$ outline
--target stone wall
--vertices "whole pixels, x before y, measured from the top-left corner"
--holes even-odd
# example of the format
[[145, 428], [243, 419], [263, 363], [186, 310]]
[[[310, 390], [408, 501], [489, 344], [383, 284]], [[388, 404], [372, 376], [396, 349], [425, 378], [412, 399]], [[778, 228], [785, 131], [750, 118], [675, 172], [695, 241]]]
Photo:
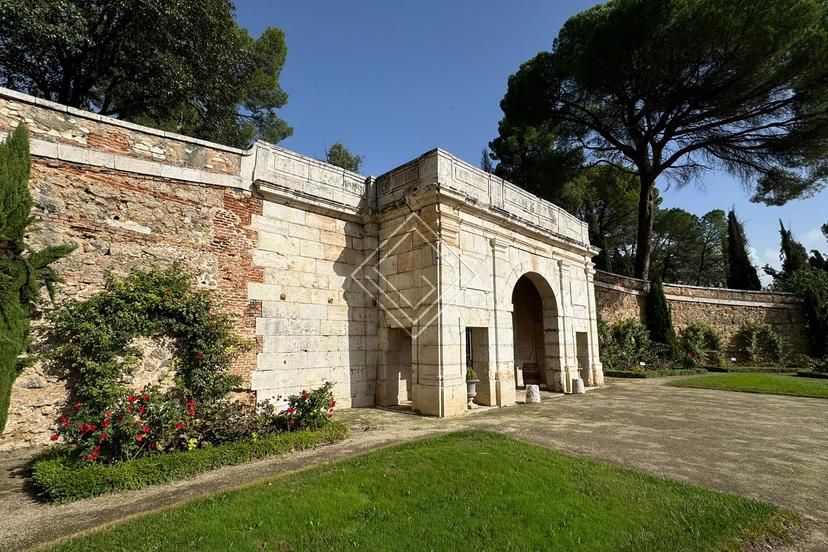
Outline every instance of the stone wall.
[[[274, 400], [333, 380], [336, 401], [344, 407], [409, 402], [413, 410], [439, 417], [466, 413], [466, 335], [473, 335], [480, 376], [479, 403], [502, 406], [514, 404], [519, 365], [513, 345], [514, 335], [534, 331], [537, 359], [552, 390], [571, 393], [576, 379], [599, 386], [603, 379], [598, 350], [592, 259], [586, 224], [560, 209], [437, 148], [374, 179], [259, 141], [245, 151], [127, 123], [0, 89], [0, 138], [24, 121], [30, 126], [33, 166], [31, 182], [37, 224], [29, 238], [34, 246], [74, 241], [79, 248], [57, 266], [66, 279], [59, 297], [84, 297], [100, 289], [108, 274], [176, 262], [197, 275], [197, 285], [214, 290], [242, 336], [256, 344], [232, 366], [243, 382], [235, 395], [246, 400]], [[19, 377], [13, 389], [10, 417], [0, 448], [47, 442], [51, 426], [67, 396], [63, 384], [36, 364]], [[522, 307], [513, 304], [513, 289], [524, 275], [542, 296], [542, 312], [524, 329]], [[170, 347], [148, 340], [144, 376], [152, 378], [168, 361]]]
[[[73, 242], [79, 247], [56, 266], [66, 281], [57, 297], [85, 297], [100, 289], [108, 273], [124, 274], [134, 267], [161, 266], [176, 262], [197, 275], [197, 285], [217, 291], [227, 312], [236, 320], [239, 334], [255, 342], [256, 317], [260, 315], [261, 305], [247, 298], [247, 282], [263, 281], [263, 268], [253, 265], [253, 254], [258, 238], [250, 220], [262, 214], [262, 200], [238, 186], [238, 174], [248, 153], [109, 119], [3, 90], [0, 96], [0, 132], [3, 136], [23, 121], [29, 126], [33, 161], [30, 183], [36, 223], [28, 239], [33, 246]], [[8, 424], [0, 442], [0, 448], [47, 441], [53, 421], [66, 396], [65, 386], [39, 364], [24, 370], [13, 386]], [[239, 356], [232, 369], [244, 379], [242, 395], [250, 388], [251, 375], [256, 367], [256, 350]], [[150, 353], [148, 363], [156, 362]]]
[[[674, 326], [679, 333], [690, 324], [697, 322], [706, 322], [718, 330], [722, 336], [727, 355], [734, 356], [740, 360], [744, 359], [743, 345], [739, 342], [738, 334], [748, 323], [767, 324], [789, 340], [794, 353], [808, 354], [808, 342], [801, 302], [794, 294], [758, 291], [760, 292], [665, 284], [665, 294], [671, 307]], [[599, 316], [609, 324], [631, 318], [645, 322], [646, 297], [649, 291], [649, 283], [645, 281], [597, 271], [595, 279], [595, 292]]]

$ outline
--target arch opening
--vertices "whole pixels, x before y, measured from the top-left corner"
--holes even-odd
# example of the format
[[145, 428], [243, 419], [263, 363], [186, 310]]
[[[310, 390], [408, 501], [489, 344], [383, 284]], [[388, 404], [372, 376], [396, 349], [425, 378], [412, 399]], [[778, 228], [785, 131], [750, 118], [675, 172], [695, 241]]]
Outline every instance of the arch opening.
[[537, 384], [549, 390], [561, 390], [560, 383], [561, 364], [558, 313], [553, 290], [545, 278], [536, 273], [527, 273], [520, 277], [515, 284], [512, 295], [512, 320], [515, 380], [516, 387], [521, 388], [528, 384]]

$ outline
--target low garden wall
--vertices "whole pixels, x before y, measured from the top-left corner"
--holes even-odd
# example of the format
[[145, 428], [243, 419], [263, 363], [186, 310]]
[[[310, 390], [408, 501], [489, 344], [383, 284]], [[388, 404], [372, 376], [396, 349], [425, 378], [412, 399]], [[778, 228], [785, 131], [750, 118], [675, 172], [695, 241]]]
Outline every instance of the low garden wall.
[[[683, 329], [693, 323], [702, 322], [709, 324], [721, 334], [726, 356], [744, 360], [743, 346], [738, 337], [747, 324], [767, 324], [789, 341], [793, 353], [808, 354], [808, 340], [801, 300], [793, 294], [769, 292], [761, 292], [665, 284], [665, 294], [670, 305], [674, 325], [680, 337]], [[599, 271], [595, 275], [595, 294], [599, 316], [610, 324], [627, 319], [635, 319], [645, 323], [646, 302], [649, 291], [649, 282]]]

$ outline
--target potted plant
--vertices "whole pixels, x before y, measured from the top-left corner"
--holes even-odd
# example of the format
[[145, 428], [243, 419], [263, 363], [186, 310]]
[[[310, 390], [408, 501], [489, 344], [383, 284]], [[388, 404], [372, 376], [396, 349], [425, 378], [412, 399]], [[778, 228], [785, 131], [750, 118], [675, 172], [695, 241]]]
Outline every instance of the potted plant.
[[477, 374], [473, 367], [469, 366], [467, 369], [466, 377], [468, 406], [469, 409], [473, 408], [473, 401], [477, 394], [476, 391], [476, 384], [480, 381]]

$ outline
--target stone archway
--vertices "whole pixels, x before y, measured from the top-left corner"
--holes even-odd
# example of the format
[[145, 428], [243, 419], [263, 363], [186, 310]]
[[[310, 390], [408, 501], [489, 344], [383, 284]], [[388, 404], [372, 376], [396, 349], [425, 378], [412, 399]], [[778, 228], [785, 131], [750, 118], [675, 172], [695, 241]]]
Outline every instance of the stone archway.
[[554, 293], [547, 280], [537, 273], [530, 272], [521, 276], [515, 283], [512, 293], [512, 322], [515, 380], [515, 386], [521, 387], [528, 383], [540, 384], [550, 390], [561, 391], [561, 354], [559, 334], [559, 318]]

